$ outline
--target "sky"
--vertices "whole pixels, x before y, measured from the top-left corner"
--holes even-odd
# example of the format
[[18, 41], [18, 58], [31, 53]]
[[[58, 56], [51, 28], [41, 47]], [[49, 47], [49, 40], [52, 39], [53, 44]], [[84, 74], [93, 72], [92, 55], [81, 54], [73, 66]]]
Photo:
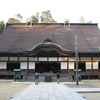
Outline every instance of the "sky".
[[0, 0], [0, 21], [2, 21], [2, 19], [5, 23], [7, 22], [9, 18], [15, 18], [15, 15], [19, 13], [20, 14], [24, 17], [23, 18], [22, 22], [25, 22], [27, 18], [28, 18], [32, 15], [35, 15], [36, 12], [42, 13], [40, 12], [50, 10], [51, 12], [51, 16], [52, 14], [53, 19], [59, 23], [63, 23], [64, 21], [64, 19], [69, 19], [70, 23], [79, 23], [79, 19], [81, 15], [82, 16], [84, 17], [86, 22], [90, 21], [91, 19], [92, 23], [96, 23], [100, 24], [100, 0]]

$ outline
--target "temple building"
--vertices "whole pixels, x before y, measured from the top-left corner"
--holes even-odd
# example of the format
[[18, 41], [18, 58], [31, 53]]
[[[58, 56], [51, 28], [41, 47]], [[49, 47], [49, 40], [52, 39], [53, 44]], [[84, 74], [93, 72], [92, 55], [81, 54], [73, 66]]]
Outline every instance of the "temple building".
[[97, 23], [90, 23], [92, 24], [86, 23], [58, 23], [15, 23], [11, 24], [7, 23], [5, 28], [3, 32], [0, 36], [0, 79], [13, 79], [14, 72], [12, 71], [15, 69], [19, 69], [23, 70], [21, 72], [23, 80], [26, 78], [28, 80], [33, 80], [33, 76], [36, 72], [40, 73], [41, 77], [41, 80], [44, 81], [44, 73], [52, 73], [52, 80], [56, 82], [56, 76], [57, 72], [60, 72], [61, 76], [61, 81], [68, 81], [69, 77], [74, 75], [74, 69], [76, 69], [76, 63], [75, 40], [75, 36], [77, 36], [78, 42], [77, 46], [78, 50], [78, 69], [81, 69], [81, 75], [82, 79], [99, 79], [100, 77], [100, 71], [99, 73], [100, 67], [100, 31]]

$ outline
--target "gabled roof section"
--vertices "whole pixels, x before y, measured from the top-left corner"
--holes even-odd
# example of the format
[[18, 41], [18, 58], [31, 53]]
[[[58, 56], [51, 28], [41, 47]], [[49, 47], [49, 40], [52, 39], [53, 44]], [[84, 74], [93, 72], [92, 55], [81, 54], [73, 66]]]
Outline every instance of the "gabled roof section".
[[78, 44], [79, 52], [99, 52], [100, 42], [100, 31], [98, 27], [98, 24], [86, 24], [74, 23], [70, 23], [70, 27], [69, 24], [66, 24], [64, 28], [64, 23], [34, 23], [31, 25], [26, 26], [26, 23], [17, 23], [15, 24], [7, 24], [7, 27], [5, 28], [3, 32], [0, 36], [0, 52], [20, 52], [30, 50], [37, 45], [41, 43], [46, 39], [48, 38], [52, 40], [52, 42], [58, 44], [64, 50], [69, 50], [74, 51], [75, 49], [75, 37], [77, 34], [78, 40]]
[[[60, 56], [65, 56], [66, 54], [66, 57], [68, 53], [74, 53], [72, 52], [67, 50], [67, 51], [63, 49], [58, 45], [54, 43], [53, 44], [50, 40], [50, 44], [49, 42], [40, 44], [36, 46], [33, 48], [31, 48], [33, 49], [25, 52], [27, 53], [31, 56], [43, 56], [41, 57], [46, 56], [46, 57], [49, 56], [47, 57], [53, 56], [51, 57], [55, 56], [53, 57], [57, 56], [55, 57]], [[54, 54], [54, 52], [55, 52], [55, 53]]]

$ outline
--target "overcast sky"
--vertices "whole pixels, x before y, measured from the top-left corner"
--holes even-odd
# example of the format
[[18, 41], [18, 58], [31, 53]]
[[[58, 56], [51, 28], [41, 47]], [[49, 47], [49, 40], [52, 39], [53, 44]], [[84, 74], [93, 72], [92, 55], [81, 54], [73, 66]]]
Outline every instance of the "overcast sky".
[[0, 21], [3, 20], [5, 21], [5, 24], [10, 17], [15, 17], [15, 15], [19, 13], [20, 14], [23, 16], [23, 21], [21, 22], [25, 22], [27, 18], [31, 16], [32, 15], [33, 15], [37, 12], [42, 13], [40, 12], [50, 10], [51, 14], [54, 20], [58, 22], [64, 22], [64, 18], [69, 19], [70, 22], [73, 23], [79, 23], [79, 19], [81, 15], [82, 16], [85, 18], [86, 22], [90, 21], [90, 20], [94, 23], [100, 23], [100, 0], [0, 0]]

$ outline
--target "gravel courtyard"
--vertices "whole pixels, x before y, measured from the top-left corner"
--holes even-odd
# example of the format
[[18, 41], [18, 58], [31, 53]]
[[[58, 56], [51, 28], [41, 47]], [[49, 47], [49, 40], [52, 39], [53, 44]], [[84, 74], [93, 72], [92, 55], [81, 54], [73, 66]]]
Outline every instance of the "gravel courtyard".
[[7, 80], [7, 82], [1, 81], [0, 82], [0, 100], [11, 100], [9, 99], [17, 93], [21, 91], [30, 85], [31, 84], [15, 84], [11, 83], [11, 81], [8, 82]]
[[[80, 94], [85, 97], [86, 97], [87, 100], [100, 100], [100, 92], [98, 93], [78, 93]], [[96, 87], [100, 88], [100, 80], [98, 81], [86, 81], [85, 83], [89, 85], [93, 85], [91, 86]]]

